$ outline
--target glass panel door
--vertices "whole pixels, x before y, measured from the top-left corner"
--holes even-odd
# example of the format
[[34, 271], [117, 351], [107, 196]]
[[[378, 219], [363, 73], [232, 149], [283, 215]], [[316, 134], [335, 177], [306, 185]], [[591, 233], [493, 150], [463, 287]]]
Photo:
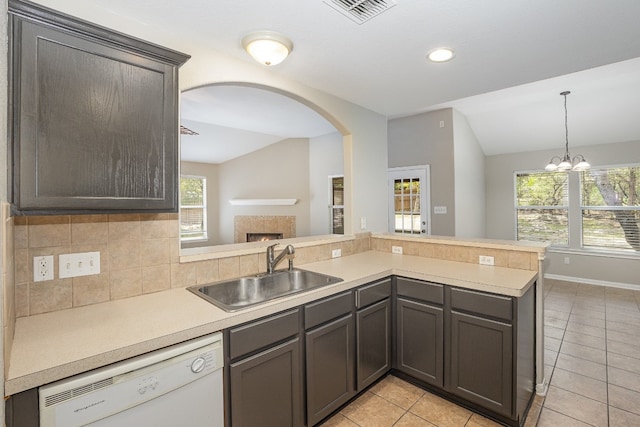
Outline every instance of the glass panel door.
[[330, 194], [330, 213], [331, 223], [330, 225], [332, 234], [344, 234], [344, 176], [329, 176]]
[[390, 210], [389, 231], [403, 234], [430, 235], [428, 180], [427, 182], [428, 171], [428, 167], [421, 167], [419, 168], [395, 168], [389, 170], [389, 192], [390, 198], [389, 202]]

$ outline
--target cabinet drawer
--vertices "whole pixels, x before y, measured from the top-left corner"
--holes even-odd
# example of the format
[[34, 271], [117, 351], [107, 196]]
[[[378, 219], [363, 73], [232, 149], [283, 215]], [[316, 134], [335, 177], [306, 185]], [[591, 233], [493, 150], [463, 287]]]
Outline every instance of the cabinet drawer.
[[230, 330], [230, 357], [232, 360], [244, 355], [276, 343], [294, 335], [298, 334], [299, 326], [299, 309], [295, 309], [290, 311], [285, 312], [250, 323]]
[[308, 304], [304, 307], [305, 319], [305, 329], [309, 329], [338, 317], [351, 312], [353, 305], [353, 295], [351, 291], [336, 295]]
[[391, 293], [391, 279], [388, 278], [381, 281], [366, 285], [356, 290], [356, 305], [358, 309], [362, 308], [389, 297]]
[[451, 303], [452, 309], [456, 309], [488, 316], [505, 320], [511, 323], [512, 319], [512, 301], [511, 297], [500, 296], [462, 289], [455, 288], [451, 288]]
[[444, 289], [443, 285], [430, 282], [416, 280], [403, 277], [397, 277], [396, 282], [396, 292], [398, 296], [404, 296], [428, 302], [439, 304], [443, 304], [444, 298]]

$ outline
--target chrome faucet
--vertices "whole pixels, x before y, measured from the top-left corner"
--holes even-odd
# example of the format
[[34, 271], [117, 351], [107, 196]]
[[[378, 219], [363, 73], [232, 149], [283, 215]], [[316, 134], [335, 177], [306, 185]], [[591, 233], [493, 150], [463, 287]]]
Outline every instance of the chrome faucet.
[[[287, 245], [283, 251], [276, 257], [274, 257], [274, 248], [279, 244], [277, 243], [274, 244], [269, 246], [268, 245], [266, 254], [267, 260], [267, 273], [272, 274], [274, 270], [277, 265], [285, 256], [289, 255], [293, 255], [295, 252], [295, 248], [291, 245]], [[289, 270], [293, 270], [293, 262], [291, 258], [289, 258]]]

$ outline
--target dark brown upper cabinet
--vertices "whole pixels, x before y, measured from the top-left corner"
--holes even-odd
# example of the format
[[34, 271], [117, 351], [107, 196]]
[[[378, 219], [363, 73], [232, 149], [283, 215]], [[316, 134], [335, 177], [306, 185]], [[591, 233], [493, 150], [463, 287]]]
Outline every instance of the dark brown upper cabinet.
[[12, 183], [11, 189], [14, 214], [41, 214], [107, 212], [177, 212], [179, 184], [178, 169], [179, 158], [178, 147], [179, 128], [178, 111], [178, 67], [188, 60], [189, 56], [154, 45], [28, 2], [11, 0], [9, 4], [10, 28], [10, 123]]

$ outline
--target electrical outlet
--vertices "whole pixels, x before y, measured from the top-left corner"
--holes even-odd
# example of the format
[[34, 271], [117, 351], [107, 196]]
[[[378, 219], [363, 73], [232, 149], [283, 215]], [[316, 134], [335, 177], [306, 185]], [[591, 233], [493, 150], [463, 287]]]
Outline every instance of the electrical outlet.
[[494, 264], [494, 257], [490, 256], [479, 256], [479, 264], [484, 265], [488, 265], [493, 266]]
[[570, 257], [564, 257], [564, 264], [570, 264]]
[[403, 252], [403, 247], [399, 246], [392, 246], [392, 253], [398, 254], [402, 254]]
[[81, 253], [63, 254], [59, 256], [59, 278], [65, 278], [83, 276], [100, 274], [100, 252], [87, 252], [85, 253]]
[[34, 282], [45, 281], [54, 279], [54, 256], [38, 256], [33, 258], [33, 262]]
[[341, 256], [341, 249], [333, 249], [332, 252], [332, 258], [342, 257]]

